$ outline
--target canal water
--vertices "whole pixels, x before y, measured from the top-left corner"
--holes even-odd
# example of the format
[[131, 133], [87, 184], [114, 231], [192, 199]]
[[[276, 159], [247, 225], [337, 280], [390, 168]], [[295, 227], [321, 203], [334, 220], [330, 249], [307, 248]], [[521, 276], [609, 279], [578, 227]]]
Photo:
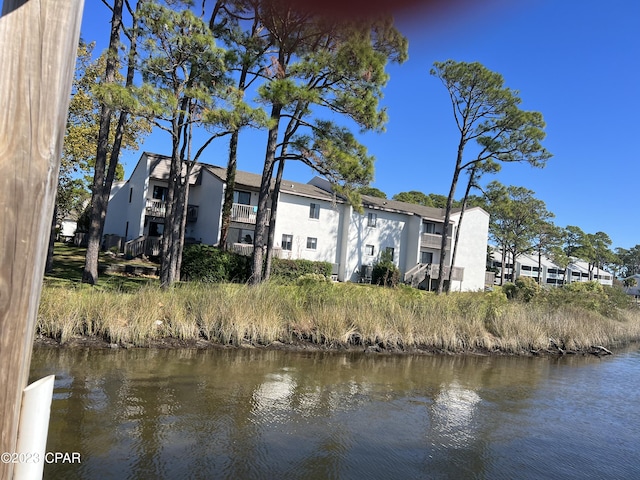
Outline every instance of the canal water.
[[522, 358], [463, 356], [405, 356], [252, 350], [74, 350], [39, 348], [33, 353], [32, 380], [54, 373], [56, 378], [47, 451], [80, 453], [81, 464], [55, 463], [44, 466], [47, 479], [509, 479], [583, 478], [640, 479], [640, 352], [636, 347], [609, 357]]

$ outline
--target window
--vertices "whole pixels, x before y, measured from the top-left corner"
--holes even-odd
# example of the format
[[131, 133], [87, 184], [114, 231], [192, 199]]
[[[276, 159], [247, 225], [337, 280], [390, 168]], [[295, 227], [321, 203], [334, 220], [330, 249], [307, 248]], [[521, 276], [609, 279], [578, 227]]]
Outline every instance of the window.
[[131, 186], [129, 196], [129, 203], [133, 202], [132, 201], [132, 197], [133, 189]]
[[239, 239], [239, 243], [252, 244], [253, 244], [253, 240], [254, 232], [253, 230], [244, 229], [240, 229], [238, 239]]
[[292, 246], [293, 236], [288, 234], [283, 234], [282, 237], [282, 241], [281, 246], [283, 250], [287, 250], [290, 251], [292, 250]]
[[317, 246], [317, 238], [311, 237], [307, 237], [307, 243], [306, 248], [312, 250], [316, 250]]
[[164, 224], [163, 223], [155, 222], [150, 222], [149, 227], [149, 236], [152, 237], [159, 237], [163, 235], [164, 228]]
[[241, 191], [234, 191], [233, 199], [233, 203], [245, 205], [250, 205], [251, 196], [251, 192]]
[[374, 256], [374, 246], [372, 245], [366, 245], [365, 248], [365, 255], [370, 256]]
[[153, 199], [155, 199], [165, 201], [168, 194], [168, 189], [167, 187], [157, 186], [157, 185], [153, 187]]
[[523, 271], [531, 271], [532, 269], [532, 267], [527, 265], [522, 265], [521, 268]]
[[367, 226], [375, 228], [377, 223], [377, 214], [375, 213], [368, 213], [368, 215]]
[[433, 253], [431, 252], [423, 251], [422, 250], [421, 255], [420, 263], [426, 264], [430, 264], [433, 263]]
[[394, 248], [392, 247], [386, 247], [385, 250], [385, 256], [387, 256], [390, 261], [391, 259], [392, 263], [394, 259]]
[[186, 219], [188, 223], [192, 223], [197, 222], [198, 214], [199, 207], [195, 205], [188, 205], [187, 208], [187, 217]]
[[320, 205], [313, 203], [310, 204], [309, 218], [314, 219], [319, 219], [320, 207]]
[[436, 224], [432, 222], [423, 221], [423, 233], [433, 234], [437, 233], [435, 231]]

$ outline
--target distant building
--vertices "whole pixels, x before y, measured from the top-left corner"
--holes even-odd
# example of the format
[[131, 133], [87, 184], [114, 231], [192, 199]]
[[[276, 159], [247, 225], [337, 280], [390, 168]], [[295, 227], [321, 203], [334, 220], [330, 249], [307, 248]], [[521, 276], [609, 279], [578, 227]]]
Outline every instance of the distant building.
[[[504, 281], [512, 282], [514, 278], [527, 277], [539, 280], [541, 285], [554, 286], [577, 282], [597, 281], [603, 285], [613, 286], [613, 274], [604, 270], [594, 267], [590, 273], [588, 263], [577, 259], [573, 260], [565, 269], [556, 265], [549, 259], [543, 256], [539, 264], [537, 255], [522, 254], [517, 257], [515, 264], [509, 256], [505, 263], [505, 270]], [[492, 247], [491, 256], [491, 267], [496, 270], [495, 283], [499, 285], [501, 274], [501, 250]]]

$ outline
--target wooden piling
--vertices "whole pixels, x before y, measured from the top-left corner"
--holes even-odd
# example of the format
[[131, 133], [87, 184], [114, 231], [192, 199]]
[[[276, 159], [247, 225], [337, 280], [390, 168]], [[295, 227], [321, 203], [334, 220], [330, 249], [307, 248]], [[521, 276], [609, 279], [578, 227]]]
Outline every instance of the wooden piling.
[[[81, 23], [83, 0], [4, 0], [0, 24], [0, 290], [0, 452], [15, 453], [22, 392], [27, 385], [35, 326], [58, 176], [59, 165]], [[0, 462], [0, 480], [10, 479], [13, 474], [13, 463]]]

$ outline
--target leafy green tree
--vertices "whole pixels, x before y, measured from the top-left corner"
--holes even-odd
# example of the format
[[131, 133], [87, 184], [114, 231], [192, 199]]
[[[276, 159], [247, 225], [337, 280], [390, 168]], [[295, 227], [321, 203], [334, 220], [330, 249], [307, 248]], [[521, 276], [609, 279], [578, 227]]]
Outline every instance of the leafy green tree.
[[620, 263], [621, 277], [628, 277], [640, 273], [640, 245], [636, 245], [630, 249], [616, 248], [616, 255]]
[[392, 197], [393, 200], [430, 207], [435, 207], [433, 200], [427, 195], [422, 192], [413, 190], [412, 191], [400, 192], [396, 194]]
[[604, 232], [599, 231], [594, 234], [586, 234], [586, 243], [582, 252], [583, 256], [582, 258], [588, 262], [589, 278], [593, 281], [594, 271], [598, 269], [603, 269], [606, 265], [611, 264], [616, 262], [615, 254], [613, 252], [610, 248], [612, 242], [609, 236]]
[[538, 262], [538, 271], [537, 282], [541, 283], [542, 267], [542, 256], [550, 257], [554, 254], [556, 248], [560, 247], [562, 243], [562, 229], [553, 224], [551, 220], [554, 216], [551, 212], [547, 212], [536, 223], [533, 238], [533, 251], [537, 254]]
[[[168, 191], [162, 245], [160, 279], [162, 286], [167, 287], [179, 280], [180, 262], [184, 240], [190, 176], [201, 155], [214, 139], [231, 133], [255, 121], [260, 123], [260, 110], [252, 109], [243, 102], [242, 93], [232, 87], [227, 73], [225, 51], [216, 46], [213, 34], [207, 22], [190, 10], [190, 1], [172, 1], [167, 3], [145, 2], [140, 6], [140, 36], [143, 42], [138, 69], [144, 83], [129, 90], [132, 94], [131, 108], [136, 114], [147, 118], [158, 128], [169, 134], [172, 144]], [[194, 128], [202, 127], [207, 132], [200, 144], [193, 146]]]
[[[119, 53], [122, 49], [121, 38], [123, 27], [123, 18], [124, 0], [113, 0], [113, 5], [108, 7], [112, 10], [111, 28], [108, 47], [105, 57], [104, 73], [92, 91], [99, 103], [97, 119], [98, 131], [96, 138], [96, 150], [92, 188], [90, 223], [88, 233], [88, 244], [82, 278], [83, 283], [95, 284], [98, 279], [98, 257], [111, 188], [117, 172], [121, 148], [126, 148], [125, 133], [131, 120], [126, 109], [115, 108], [109, 93], [112, 86], [117, 85], [120, 65]], [[135, 28], [130, 37], [130, 45], [127, 66], [126, 85], [133, 81], [136, 39]], [[112, 122], [117, 114], [117, 124], [112, 131]], [[137, 129], [137, 134], [143, 133], [147, 128]]]
[[[228, 50], [227, 59], [227, 68], [235, 74], [236, 87], [239, 92], [244, 92], [255, 83], [263, 78], [264, 69], [268, 66], [267, 54], [272, 44], [272, 39], [261, 23], [260, 10], [261, 0], [217, 0], [213, 9], [209, 24], [216, 39]], [[237, 152], [240, 135], [240, 128], [234, 128], [231, 133], [229, 143], [229, 155], [227, 164], [226, 181], [222, 213], [219, 247], [226, 250], [229, 229], [230, 227], [237, 166]]]
[[[450, 95], [455, 121], [460, 134], [458, 144], [453, 176], [445, 210], [445, 224], [449, 224], [455, 193], [460, 175], [475, 165], [491, 162], [495, 163], [495, 169], [499, 168], [499, 162], [526, 162], [535, 167], [543, 167], [550, 155], [541, 143], [545, 136], [544, 129], [545, 125], [541, 114], [537, 112], [525, 111], [519, 108], [521, 100], [516, 92], [504, 86], [503, 77], [478, 63], [448, 61], [435, 63], [430, 73], [440, 79]], [[440, 294], [443, 290], [444, 262], [440, 262], [437, 290]], [[465, 158], [465, 149], [472, 140], [478, 145], [470, 159]], [[441, 252], [445, 252], [447, 240], [447, 230], [443, 229], [441, 245]]]
[[[272, 200], [277, 197], [279, 183], [287, 160], [303, 161], [330, 180], [338, 192], [344, 195], [354, 204], [360, 204], [356, 188], [369, 184], [373, 171], [373, 159], [347, 128], [325, 119], [322, 115], [347, 117], [363, 130], [381, 130], [386, 120], [386, 113], [378, 107], [382, 89], [388, 79], [384, 66], [389, 60], [401, 62], [406, 58], [407, 42], [394, 27], [389, 19], [368, 19], [351, 23], [330, 22], [310, 12], [299, 9], [294, 10], [285, 2], [262, 2], [260, 8], [261, 22], [272, 38], [273, 50], [271, 67], [266, 70], [266, 79], [259, 89], [260, 101], [270, 109], [270, 124], [259, 196], [253, 254], [252, 283], [258, 283], [269, 276], [269, 260], [275, 226], [277, 203], [272, 203], [270, 211], [268, 202], [275, 164], [279, 163]], [[265, 245], [267, 249], [267, 262], [263, 262]], [[266, 237], [267, 225], [271, 234], [271, 238]]]
[[384, 192], [377, 188], [369, 186], [365, 186], [358, 188], [358, 193], [362, 195], [366, 195], [375, 197], [380, 198], [387, 199], [387, 195]]
[[532, 251], [537, 228], [542, 222], [550, 218], [551, 214], [547, 210], [544, 202], [534, 197], [534, 192], [523, 187], [505, 186], [494, 180], [487, 186], [486, 193], [490, 207], [490, 220], [489, 233], [496, 245], [500, 247], [502, 252], [502, 284], [504, 280], [504, 275], [506, 260], [508, 256], [514, 266], [519, 255]]

